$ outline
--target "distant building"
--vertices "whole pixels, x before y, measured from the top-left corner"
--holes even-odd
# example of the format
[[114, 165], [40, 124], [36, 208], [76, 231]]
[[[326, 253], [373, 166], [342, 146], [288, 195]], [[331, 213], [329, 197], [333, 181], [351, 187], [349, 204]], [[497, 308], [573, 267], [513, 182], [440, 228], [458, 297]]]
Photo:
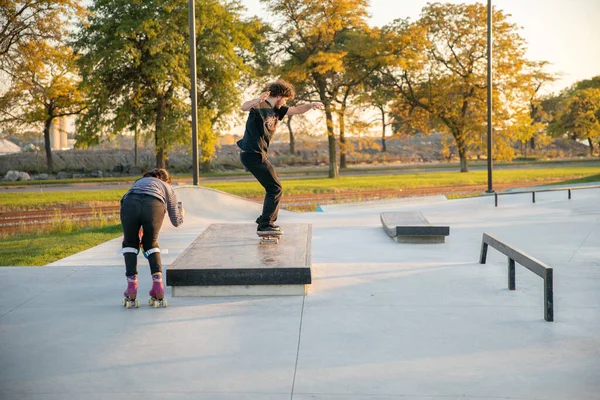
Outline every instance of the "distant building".
[[240, 139], [231, 134], [225, 134], [220, 137], [219, 142], [220, 145], [231, 145], [235, 144], [237, 140], [239, 140]]
[[67, 117], [55, 118], [50, 128], [50, 143], [52, 150], [65, 150], [73, 148], [73, 144], [69, 142], [68, 136], [70, 129], [70, 122]]
[[16, 144], [6, 139], [0, 139], [0, 155], [4, 155], [16, 153], [21, 152], [21, 148]]

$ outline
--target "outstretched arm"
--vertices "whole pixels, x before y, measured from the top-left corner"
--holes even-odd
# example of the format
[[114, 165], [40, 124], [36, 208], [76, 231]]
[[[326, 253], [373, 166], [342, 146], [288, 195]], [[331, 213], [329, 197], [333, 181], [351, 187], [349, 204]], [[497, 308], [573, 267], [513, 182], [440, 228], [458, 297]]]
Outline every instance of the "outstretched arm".
[[308, 111], [312, 109], [323, 109], [324, 107], [322, 103], [316, 102], [312, 102], [314, 103], [309, 103], [298, 106], [292, 107], [289, 108], [287, 114], [285, 115], [294, 115], [306, 113]]
[[269, 97], [270, 93], [269, 91], [263, 93], [257, 98], [244, 102], [241, 108], [244, 112], [248, 111], [253, 107], [258, 104], [262, 101], [266, 100]]

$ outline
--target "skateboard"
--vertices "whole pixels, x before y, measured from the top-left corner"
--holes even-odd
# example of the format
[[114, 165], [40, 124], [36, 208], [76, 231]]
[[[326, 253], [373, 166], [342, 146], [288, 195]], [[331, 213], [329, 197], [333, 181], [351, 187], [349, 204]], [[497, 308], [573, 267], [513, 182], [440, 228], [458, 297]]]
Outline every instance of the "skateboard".
[[261, 232], [257, 231], [257, 235], [259, 236], [260, 240], [260, 244], [278, 244], [281, 236], [283, 235], [283, 231], [263, 231]]

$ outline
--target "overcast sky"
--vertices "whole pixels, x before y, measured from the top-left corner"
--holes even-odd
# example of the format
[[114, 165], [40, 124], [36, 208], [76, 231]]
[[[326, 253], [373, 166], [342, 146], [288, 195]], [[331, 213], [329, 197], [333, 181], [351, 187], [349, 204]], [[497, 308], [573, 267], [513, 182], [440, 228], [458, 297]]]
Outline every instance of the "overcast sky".
[[[530, 60], [545, 60], [553, 64], [549, 71], [561, 73], [563, 77], [550, 89], [555, 92], [577, 81], [600, 75], [600, 0], [492, 0], [493, 5], [511, 15], [510, 20], [522, 28], [521, 33], [528, 43], [528, 51], [527, 55]], [[397, 18], [409, 18], [414, 21], [419, 17], [421, 10], [429, 1], [423, 0], [370, 0], [371, 25], [381, 26]], [[240, 0], [246, 6], [248, 15], [257, 15], [263, 19], [268, 15], [264, 6], [259, 0]], [[446, 3], [478, 3], [473, 0], [447, 0]]]

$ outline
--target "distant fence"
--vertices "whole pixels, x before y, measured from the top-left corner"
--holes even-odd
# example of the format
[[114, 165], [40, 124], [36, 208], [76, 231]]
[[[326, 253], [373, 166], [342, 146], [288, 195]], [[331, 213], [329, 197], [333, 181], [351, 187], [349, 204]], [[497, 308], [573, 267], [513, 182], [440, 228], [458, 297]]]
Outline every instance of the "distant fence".
[[532, 193], [532, 202], [535, 203], [536, 201], [536, 193], [543, 192], [564, 191], [568, 191], [568, 199], [570, 200], [572, 197], [572, 191], [576, 190], [585, 189], [595, 189], [600, 188], [600, 185], [596, 185], [594, 186], [581, 186], [561, 188], [536, 189], [528, 190], [522, 190], [511, 192], [503, 192], [494, 194], [495, 200], [495, 206], [498, 207], [498, 200], [500, 195], [510, 195]]
[[541, 261], [536, 259], [488, 234], [483, 233], [480, 257], [480, 264], [486, 264], [488, 246], [491, 246], [508, 257], [508, 286], [509, 290], [515, 290], [516, 286], [515, 277], [515, 262], [520, 264], [537, 275], [544, 279], [544, 319], [550, 322], [554, 320], [553, 305], [553, 269]]

